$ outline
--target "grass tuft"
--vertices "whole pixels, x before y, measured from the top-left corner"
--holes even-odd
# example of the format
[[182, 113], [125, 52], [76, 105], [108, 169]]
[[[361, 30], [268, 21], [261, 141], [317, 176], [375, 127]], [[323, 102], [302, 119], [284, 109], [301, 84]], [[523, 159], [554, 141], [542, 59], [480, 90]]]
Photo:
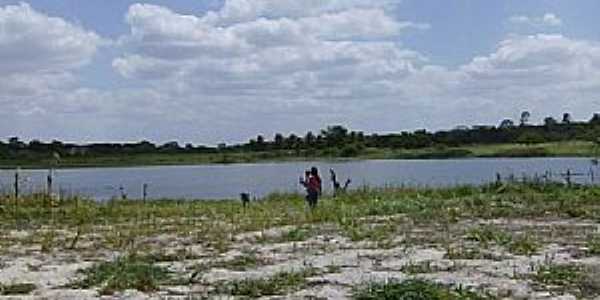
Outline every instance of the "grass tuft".
[[307, 282], [306, 278], [317, 274], [316, 269], [308, 269], [298, 272], [281, 272], [274, 275], [272, 277], [256, 279], [247, 279], [224, 283], [216, 290], [220, 294], [225, 294], [235, 296], [244, 296], [254, 298], [264, 296], [282, 295], [292, 291], [299, 290], [306, 286]]
[[512, 253], [516, 255], [523, 255], [530, 256], [536, 253], [540, 246], [538, 242], [530, 235], [524, 235], [513, 240], [508, 246], [508, 250]]
[[30, 293], [36, 289], [37, 288], [34, 284], [26, 283], [21, 283], [19, 284], [14, 284], [6, 285], [0, 284], [0, 295], [6, 296], [15, 295], [26, 295]]
[[155, 266], [148, 260], [133, 256], [123, 257], [111, 262], [105, 262], [97, 264], [90, 268], [80, 271], [85, 277], [81, 280], [71, 284], [70, 287], [75, 288], [83, 288], [100, 287], [100, 293], [104, 295], [111, 295], [118, 291], [133, 289], [144, 292], [149, 292], [157, 290], [160, 283], [169, 279], [169, 272], [164, 268]]
[[427, 281], [419, 280], [410, 280], [402, 282], [378, 283], [371, 284], [354, 292], [353, 298], [357, 300], [443, 300], [483, 300], [491, 298], [482, 296], [462, 288], [451, 288]]

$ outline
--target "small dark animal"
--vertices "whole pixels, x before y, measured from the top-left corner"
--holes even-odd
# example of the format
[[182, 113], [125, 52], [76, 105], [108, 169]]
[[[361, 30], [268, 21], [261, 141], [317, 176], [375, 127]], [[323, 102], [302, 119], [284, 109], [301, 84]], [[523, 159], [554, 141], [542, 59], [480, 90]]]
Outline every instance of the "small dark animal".
[[242, 200], [243, 207], [245, 207], [249, 205], [250, 201], [250, 195], [247, 193], [241, 193], [240, 196], [241, 202]]

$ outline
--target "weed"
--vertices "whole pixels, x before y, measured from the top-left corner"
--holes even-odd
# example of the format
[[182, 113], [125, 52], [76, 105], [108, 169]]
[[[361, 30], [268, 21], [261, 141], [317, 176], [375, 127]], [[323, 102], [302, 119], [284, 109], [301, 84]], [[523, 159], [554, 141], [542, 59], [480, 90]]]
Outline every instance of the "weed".
[[425, 262], [415, 263], [411, 263], [404, 265], [401, 269], [402, 272], [408, 274], [414, 275], [415, 274], [421, 274], [434, 273], [438, 271], [438, 268], [432, 265], [430, 261], [423, 261]]
[[30, 293], [36, 289], [36, 287], [34, 284], [26, 283], [22, 283], [20, 284], [14, 284], [6, 285], [0, 284], [0, 295], [6, 296], [15, 295], [25, 295]]
[[344, 226], [344, 230], [345, 234], [353, 241], [358, 241], [367, 240], [377, 242], [382, 242], [388, 240], [392, 237], [396, 230], [396, 226], [390, 222], [380, 225], [362, 224], [356, 223]]
[[224, 268], [236, 271], [244, 271], [248, 269], [255, 268], [259, 266], [267, 264], [268, 263], [254, 252], [250, 252], [234, 258], [232, 260], [216, 262], [208, 265], [209, 268]]
[[515, 239], [508, 245], [508, 250], [512, 253], [516, 255], [525, 255], [530, 256], [536, 253], [540, 247], [538, 242], [531, 236], [528, 234]]
[[470, 230], [467, 234], [467, 240], [475, 241], [480, 243], [486, 246], [491, 243], [498, 245], [506, 245], [510, 243], [512, 238], [511, 235], [496, 228], [491, 226], [481, 226], [483, 227], [474, 228]]
[[52, 251], [56, 244], [55, 239], [56, 241], [57, 233], [53, 230], [49, 230], [51, 231], [46, 231], [42, 234], [42, 238], [40, 243], [41, 245], [41, 251], [45, 253], [48, 253]]
[[373, 300], [377, 299], [386, 300], [404, 299], [417, 300], [480, 300], [491, 299], [488, 297], [481, 296], [473, 292], [460, 288], [451, 288], [426, 281], [420, 280], [409, 280], [403, 282], [375, 283], [367, 286], [361, 289], [355, 290], [353, 298], [357, 300]]
[[220, 294], [226, 294], [234, 296], [245, 296], [254, 298], [264, 296], [279, 295], [287, 293], [294, 290], [298, 290], [304, 287], [307, 283], [306, 278], [317, 274], [315, 269], [308, 269], [298, 272], [283, 272], [277, 273], [271, 277], [258, 279], [248, 279], [224, 283], [217, 288], [217, 292]]
[[96, 286], [102, 286], [101, 293], [107, 295], [113, 294], [114, 292], [129, 289], [135, 289], [144, 292], [154, 291], [158, 289], [158, 285], [163, 281], [169, 279], [169, 272], [164, 268], [156, 266], [144, 259], [133, 256], [123, 257], [111, 262], [98, 263], [91, 268], [79, 271], [86, 277], [78, 282], [71, 283], [70, 287], [77, 288], [88, 288]]
[[583, 278], [583, 271], [580, 266], [572, 265], [548, 265], [539, 267], [536, 274], [535, 273], [534, 279], [539, 282], [547, 285], [568, 286], [572, 286], [580, 283]]
[[328, 273], [340, 273], [342, 270], [341, 266], [335, 265], [327, 265], [325, 268], [325, 272]]
[[600, 237], [595, 235], [591, 235], [593, 236], [589, 236], [586, 242], [586, 249], [587, 247], [586, 253], [589, 255], [600, 255]]

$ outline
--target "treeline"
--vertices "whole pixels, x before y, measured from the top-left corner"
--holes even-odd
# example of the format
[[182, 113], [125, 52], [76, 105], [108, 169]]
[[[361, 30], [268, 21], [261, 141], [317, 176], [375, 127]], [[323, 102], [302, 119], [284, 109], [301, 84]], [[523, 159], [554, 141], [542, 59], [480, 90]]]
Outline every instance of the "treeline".
[[28, 142], [21, 141], [18, 137], [10, 137], [7, 142], [0, 141], [0, 158], [36, 159], [41, 156], [58, 158], [68, 156], [136, 155], [137, 154], [182, 153], [218, 154], [238, 152], [274, 152], [302, 156], [339, 156], [346, 157], [360, 155], [366, 148], [400, 149], [419, 149], [433, 147], [456, 147], [468, 145], [509, 143], [528, 144], [576, 140], [597, 142], [600, 132], [600, 114], [594, 114], [589, 121], [573, 121], [567, 112], [558, 120], [548, 116], [541, 125], [529, 124], [530, 112], [523, 112], [519, 120], [515, 121], [508, 119], [503, 120], [496, 126], [459, 126], [452, 130], [433, 132], [421, 130], [388, 134], [365, 134], [359, 131], [352, 131], [342, 126], [331, 126], [317, 133], [309, 132], [301, 136], [293, 134], [286, 136], [277, 133], [271, 140], [260, 135], [244, 144], [231, 145], [221, 144], [216, 147], [196, 146], [191, 144], [181, 145], [177, 142], [170, 142], [159, 145], [146, 141], [135, 143], [100, 143], [80, 145], [56, 141], [45, 143], [35, 140]]

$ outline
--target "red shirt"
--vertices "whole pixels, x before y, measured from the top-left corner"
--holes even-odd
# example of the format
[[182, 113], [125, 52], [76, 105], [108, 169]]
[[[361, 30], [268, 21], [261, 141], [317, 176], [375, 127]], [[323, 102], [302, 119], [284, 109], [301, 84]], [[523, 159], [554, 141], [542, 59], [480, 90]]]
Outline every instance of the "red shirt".
[[321, 179], [317, 176], [310, 176], [307, 187], [308, 187], [308, 190], [316, 191], [317, 192], [321, 192]]

